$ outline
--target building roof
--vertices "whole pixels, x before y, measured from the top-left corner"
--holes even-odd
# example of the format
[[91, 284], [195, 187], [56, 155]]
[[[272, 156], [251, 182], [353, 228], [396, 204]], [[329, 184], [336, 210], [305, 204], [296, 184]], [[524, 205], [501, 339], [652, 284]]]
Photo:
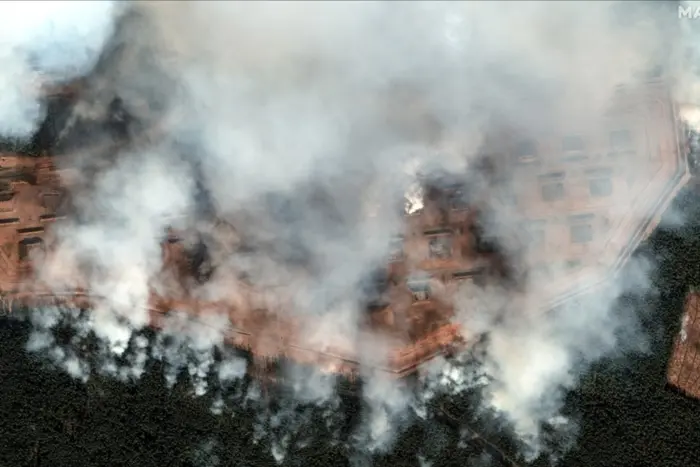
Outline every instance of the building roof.
[[[568, 238], [546, 239], [545, 252], [537, 252], [542, 261], [551, 267], [563, 261], [570, 261], [581, 266], [556, 268], [556, 280], [549, 283], [548, 307], [555, 307], [574, 297], [607, 283], [616, 275], [638, 247], [659, 225], [664, 213], [679, 191], [691, 178], [683, 135], [676, 108], [664, 82], [651, 82], [642, 89], [621, 90], [610, 112], [605, 118], [598, 134], [583, 135], [580, 148], [569, 141], [571, 150], [566, 150], [568, 136], [564, 138], [554, 152], [560, 160], [533, 171], [542, 187], [556, 183], [571, 184], [577, 193], [561, 200], [527, 203], [521, 207], [528, 218], [551, 224], [551, 230], [561, 230], [561, 223], [569, 227]], [[574, 239], [579, 232], [581, 236], [590, 235], [590, 239]], [[549, 180], [544, 177], [559, 175], [561, 180]], [[562, 251], [566, 251], [570, 258], [562, 258]]]
[[691, 397], [700, 398], [700, 292], [694, 288], [687, 294], [685, 301], [681, 329], [674, 342], [672, 354], [669, 363], [667, 376], [669, 383]]

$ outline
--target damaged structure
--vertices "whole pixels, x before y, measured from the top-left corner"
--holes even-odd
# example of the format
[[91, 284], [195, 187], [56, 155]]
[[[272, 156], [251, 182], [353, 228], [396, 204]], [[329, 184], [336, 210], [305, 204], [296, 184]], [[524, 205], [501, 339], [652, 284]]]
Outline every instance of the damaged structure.
[[[529, 283], [546, 281], [547, 296], [535, 307], [543, 313], [608, 282], [610, 275], [617, 274], [636, 248], [659, 224], [664, 211], [691, 176], [686, 134], [664, 78], [659, 76], [636, 88], [619, 88], [615, 101], [595, 131], [582, 134], [575, 127], [539, 134], [523, 133], [517, 128], [502, 128], [487, 139], [482, 155], [463, 155], [479, 162], [479, 172], [488, 175], [489, 187], [473, 188], [468, 177], [430, 173], [420, 177], [420, 199], [413, 199], [405, 213], [403, 231], [398, 233], [390, 246], [386, 263], [370, 280], [362, 331], [349, 342], [339, 343], [337, 348], [317, 347], [299, 337], [299, 329], [317, 324], [283, 312], [290, 299], [284, 290], [252, 282], [244, 275], [229, 278], [236, 298], [225, 302], [205, 301], [188, 292], [193, 282], [207, 282], [207, 271], [202, 269], [206, 254], [183, 240], [187, 232], [164, 232], [162, 286], [152, 289], [149, 310], [152, 325], [159, 328], [170, 311], [184, 311], [199, 319], [207, 314], [226, 314], [230, 323], [225, 341], [257, 356], [262, 370], [280, 356], [354, 378], [360, 371], [362, 339], [373, 334], [392, 344], [387, 358], [373, 363], [374, 369], [399, 378], [411, 374], [428, 360], [469, 344], [474, 337], [455, 317], [454, 296], [493, 283], [512, 283], [515, 289]], [[6, 308], [61, 303], [88, 309], [101, 298], [92, 296], [84, 280], [72, 280], [77, 286], [59, 293], [36, 271], [53, 252], [53, 230], [74, 213], [71, 194], [76, 179], [67, 168], [57, 169], [50, 155], [33, 156], [6, 153], [0, 159], [0, 292]], [[483, 225], [490, 216], [482, 197], [498, 198], [504, 210], [519, 219], [518, 246], [502, 247], [500, 239], [485, 237]], [[245, 248], [234, 225], [216, 221], [211, 228], [230, 241], [230, 249]], [[673, 359], [669, 376], [672, 383], [685, 388], [684, 360]], [[676, 351], [685, 354], [690, 337], [679, 340]], [[69, 99], [75, 88], [50, 92]], [[619, 199], [628, 199], [628, 206], [619, 207]], [[522, 270], [519, 263], [536, 266]]]

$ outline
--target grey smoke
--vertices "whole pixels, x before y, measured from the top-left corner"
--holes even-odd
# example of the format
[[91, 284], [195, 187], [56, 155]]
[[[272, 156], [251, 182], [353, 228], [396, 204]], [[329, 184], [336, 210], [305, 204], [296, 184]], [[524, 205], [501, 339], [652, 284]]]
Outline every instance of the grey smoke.
[[[595, 129], [618, 84], [639, 85], [640, 74], [667, 57], [669, 73], [679, 77], [677, 95], [687, 95], [692, 86], [682, 62], [679, 43], [673, 7], [622, 2], [135, 2], [122, 10], [81, 1], [51, 13], [67, 26], [52, 29], [58, 49], [48, 48], [43, 22], [30, 23], [37, 35], [0, 35], [16, 47], [4, 48], [0, 80], [10, 91], [0, 97], [0, 132], [11, 136], [28, 135], [42, 116], [42, 106], [29, 82], [37, 74], [55, 82], [96, 67], [73, 121], [103, 115], [115, 96], [121, 97], [125, 111], [153, 127], [127, 150], [111, 150], [108, 136], [94, 134], [90, 145], [62, 160], [87, 175], [80, 180], [79, 209], [90, 222], [67, 224], [58, 232], [62, 253], [42, 270], [43, 278], [58, 287], [86, 285], [104, 298], [91, 319], [91, 327], [117, 356], [124, 353], [134, 333], [147, 324], [148, 289], [161, 266], [159, 241], [168, 224], [209, 234], [198, 220], [197, 185], [205, 186], [207, 206], [239, 229], [238, 235], [264, 248], [251, 255], [227, 255], [215, 238], [210, 242], [216, 268], [211, 282], [197, 291], [200, 297], [240, 303], [243, 293], [231, 289], [229, 277], [243, 270], [258, 282], [276, 286], [284, 301], [286, 314], [315, 325], [302, 329], [302, 338], [318, 347], [349, 347], [361, 334], [358, 325], [363, 301], [356, 291], [370, 270], [384, 261], [391, 238], [400, 229], [402, 196], [415, 181], [415, 167], [467, 173], [490, 212], [487, 232], [514, 255], [526, 248], [513, 212], [471, 163], [488, 138], [492, 125], [514, 126], [531, 133]], [[559, 413], [563, 391], [575, 386], [582, 368], [619, 347], [619, 330], [633, 326], [635, 318], [615, 313], [615, 300], [624, 292], [649, 290], [647, 263], [638, 281], [619, 281], [549, 316], [540, 313], [555, 266], [541, 279], [528, 281], [522, 293], [504, 300], [500, 288], [464, 292], [456, 305], [466, 333], [490, 334], [480, 365], [444, 366], [430, 384], [458, 392], [473, 386], [483, 387], [486, 410], [505, 416], [536, 454], [541, 447], [541, 422], [563, 424]], [[419, 406], [413, 396], [371, 374], [364, 397], [369, 406], [365, 446], [386, 449], [394, 435], [392, 419]], [[222, 322], [211, 332], [188, 322], [165, 332], [182, 338], [181, 345], [157, 354], [188, 370], [195, 381], [211, 370], [210, 351], [222, 346]], [[389, 346], [376, 337], [363, 348], [363, 364], [382, 362]], [[65, 269], [73, 263], [90, 263], [79, 284], [67, 284]], [[32, 336], [31, 349], [56, 349], [47, 333]], [[304, 397], [332, 400], [326, 380]], [[620, 197], [611, 215], [614, 223], [627, 211], [630, 200]], [[241, 375], [240, 362], [219, 368], [221, 374]], [[69, 356], [54, 357], [78, 374]], [[513, 187], [527, 188], [514, 172]], [[533, 268], [525, 259], [517, 266], [525, 272]], [[275, 217], [270, 197], [279, 200]], [[277, 445], [287, 446], [283, 435]]]

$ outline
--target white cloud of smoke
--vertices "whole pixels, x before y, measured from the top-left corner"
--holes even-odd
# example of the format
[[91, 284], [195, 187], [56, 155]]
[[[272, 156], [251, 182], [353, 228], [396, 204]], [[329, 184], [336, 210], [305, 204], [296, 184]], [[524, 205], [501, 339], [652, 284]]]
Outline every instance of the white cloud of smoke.
[[[244, 291], [232, 288], [231, 275], [244, 270], [252, 280], [281, 287], [288, 298], [284, 313], [322, 325], [300, 331], [302, 337], [326, 348], [349, 346], [359, 335], [361, 303], [357, 285], [385, 258], [387, 246], [402, 224], [396, 208], [412, 181], [411, 164], [468, 173], [479, 187], [488, 185], [470, 167], [468, 155], [479, 152], [494, 122], [530, 133], [583, 131], [598, 128], [618, 84], [638, 85], [641, 73], [660, 62], [680, 78], [676, 94], [687, 96], [691, 81], [677, 62], [679, 44], [693, 36], [677, 34], [675, 13], [657, 5], [620, 2], [156, 2], [117, 5], [113, 2], [53, 2], [42, 9], [5, 1], [0, 8], [14, 19], [0, 34], [0, 84], [0, 134], [25, 137], [34, 131], [44, 112], [34, 82], [60, 82], [80, 75], [99, 64], [73, 117], [100, 116], [118, 94], [127, 113], [156, 128], [130, 147], [103, 155], [107, 139], [95, 137], [68, 160], [85, 174], [77, 200], [83, 221], [62, 226], [60, 264], [46, 264], [44, 279], [65, 286], [65, 257], [90, 266], [80, 282], [102, 297], [86, 326], [105, 341], [104, 358], [95, 370], [129, 380], [143, 373], [148, 346], [133, 333], [148, 324], [148, 296], [163, 263], [159, 243], [168, 225], [217, 237], [201, 224], [203, 186], [207, 208], [236, 226], [239, 236], [256, 244], [258, 253], [230, 255], [210, 242], [215, 270], [209, 283], [195, 290], [196, 297], [240, 303]], [[446, 366], [434, 383], [458, 392], [466, 386], [483, 386], [486, 408], [505, 416], [536, 454], [542, 421], [560, 424], [562, 391], [575, 386], [582, 366], [616, 350], [622, 331], [634, 325], [632, 318], [615, 313], [615, 300], [626, 291], [648, 290], [648, 264], [637, 281], [618, 281], [547, 317], [538, 312], [548, 297], [548, 281], [529, 281], [518, 296], [504, 301], [501, 288], [464, 292], [456, 305], [467, 332], [489, 333], [478, 374], [471, 367]], [[216, 364], [212, 353], [223, 346], [226, 321], [194, 326], [172, 318], [149, 355], [169, 362], [168, 382], [186, 367], [199, 395], [209, 390], [206, 376], [216, 369], [222, 381], [241, 377], [246, 367], [236, 357]], [[363, 436], [371, 449], [388, 446], [402, 411], [417, 410], [414, 398], [395, 384], [370, 376], [364, 396], [370, 408]], [[44, 314], [29, 344], [29, 350], [44, 350], [75, 377], [85, 378], [89, 368], [51, 338], [54, 312]], [[514, 252], [523, 246], [513, 212], [494, 201], [488, 233]], [[331, 385], [325, 380], [300, 391], [314, 400], [333, 400]], [[622, 195], [611, 212], [614, 223], [627, 213], [630, 200]], [[382, 360], [386, 343], [378, 342], [363, 353]], [[97, 62], [106, 46], [111, 50], [111, 61]], [[276, 459], [289, 440], [275, 443]], [[515, 172], [512, 185], [526, 184]]]
[[44, 116], [44, 110], [39, 97], [41, 85], [65, 81], [81, 76], [92, 68], [113, 31], [115, 17], [118, 13], [118, 2], [58, 2], [42, 1], [32, 4], [19, 1], [9, 1], [2, 4], [0, 11], [4, 24], [0, 37], [0, 62], [3, 68], [0, 78], [4, 91], [0, 97], [0, 133], [5, 137], [25, 137], [31, 134]]

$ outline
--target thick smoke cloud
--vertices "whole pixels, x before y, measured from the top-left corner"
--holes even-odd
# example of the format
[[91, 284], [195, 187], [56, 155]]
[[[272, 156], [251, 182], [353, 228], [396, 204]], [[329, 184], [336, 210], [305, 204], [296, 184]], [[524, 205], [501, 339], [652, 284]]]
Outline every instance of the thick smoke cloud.
[[[71, 123], [113, 115], [115, 97], [131, 121], [120, 130], [134, 139], [128, 149], [114, 147], [111, 132], [97, 132], [62, 160], [78, 173], [75, 199], [82, 220], [60, 227], [58, 255], [42, 269], [42, 278], [55, 287], [86, 286], [103, 298], [89, 319], [90, 329], [105, 342], [105, 353], [133, 362], [133, 373], [105, 363], [100, 369], [125, 378], [138, 377], [145, 357], [124, 357], [127, 350], [145, 348], [132, 334], [147, 325], [148, 288], [169, 288], [169, 281], [159, 275], [162, 259], [159, 244], [167, 227], [176, 227], [206, 240], [213, 269], [210, 281], [189, 291], [199, 298], [251, 306], [230, 279], [243, 273], [253, 282], [277, 291], [258, 300], [304, 324], [299, 338], [319, 348], [343, 350], [363, 338], [363, 364], [386, 360], [389, 343], [376, 336], [365, 336], [359, 325], [364, 297], [359, 291], [368, 274], [385, 260], [391, 239], [402, 228], [399, 207], [418, 173], [441, 168], [470, 180], [491, 214], [486, 231], [514, 256], [528, 246], [520, 234], [518, 217], [472, 163], [495, 127], [516, 127], [525, 133], [580, 131], [599, 128], [618, 84], [639, 85], [643, 73], [660, 62], [679, 77], [686, 72], [677, 61], [675, 10], [623, 2], [162, 2], [131, 3], [122, 11], [109, 2], [54, 2], [41, 21], [15, 6], [15, 28], [4, 29], [1, 81], [7, 90], [0, 99], [0, 133], [11, 136], [30, 135], [43, 113], [33, 82], [66, 80], [93, 69]], [[370, 449], [387, 448], [404, 413], [415, 411], [436, 392], [483, 388], [485, 409], [507, 418], [535, 456], [541, 448], [541, 423], [572, 429], [559, 413], [564, 390], [574, 387], [585, 365], [618, 349], [623, 330], [634, 329], [634, 318], [616, 313], [615, 301], [623, 292], [648, 290], [653, 264], [642, 263], [639, 277], [609, 284], [606, 288], [546, 316], [541, 312], [556, 265], [541, 278], [527, 279], [517, 294], [506, 293], [497, 283], [481, 290], [463, 289], [456, 304], [467, 337], [488, 334], [478, 365], [445, 364], [433, 372], [423, 393], [417, 395], [367, 372], [367, 421], [356, 439]], [[175, 321], [164, 330], [169, 344], [157, 344], [151, 355], [171, 362], [174, 373], [186, 366], [200, 394], [209, 390], [205, 376], [216, 368], [223, 380], [240, 378], [245, 367], [236, 358], [215, 364], [211, 351], [222, 348], [226, 322], [196, 325]], [[298, 398], [333, 404], [333, 386], [324, 379], [299, 391]], [[47, 322], [37, 328], [29, 349], [55, 349]], [[206, 220], [210, 212], [237, 227], [225, 243]], [[68, 354], [51, 350], [54, 360], [80, 378], [87, 368]], [[610, 215], [613, 223], [627, 213], [631, 200], [621, 195]], [[254, 252], [230, 254], [223, 246], [235, 242], [255, 245]], [[524, 273], [533, 269], [525, 254], [516, 266]], [[515, 171], [511, 183], [517, 189], [527, 182]], [[65, 272], [75, 263], [80, 280]], [[682, 94], [692, 80], [679, 80]]]
[[0, 37], [0, 62], [3, 68], [0, 78], [3, 90], [0, 100], [0, 133], [5, 137], [26, 137], [32, 134], [44, 116], [44, 109], [40, 100], [41, 86], [55, 84], [81, 76], [93, 67], [113, 31], [113, 25], [119, 9], [117, 2], [56, 2], [42, 1], [31, 4], [19, 1], [9, 1], [2, 4], [0, 11], [4, 23]]

